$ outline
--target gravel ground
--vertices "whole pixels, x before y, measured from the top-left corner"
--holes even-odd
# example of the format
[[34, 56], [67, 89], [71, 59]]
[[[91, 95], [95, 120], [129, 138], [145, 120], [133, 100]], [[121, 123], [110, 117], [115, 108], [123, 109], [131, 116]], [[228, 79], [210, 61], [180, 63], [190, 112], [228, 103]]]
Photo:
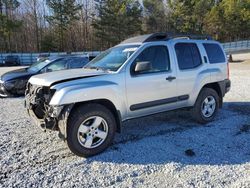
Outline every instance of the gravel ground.
[[[86, 159], [77, 157], [70, 153], [65, 143], [60, 140], [55, 132], [44, 133], [30, 121], [23, 106], [23, 98], [0, 99], [0, 187], [75, 187], [79, 186], [90, 187], [214, 187], [250, 187], [250, 99], [250, 61], [231, 64], [231, 70], [232, 90], [226, 95], [224, 107], [217, 116], [215, 121], [204, 126], [198, 125], [191, 120], [189, 112], [182, 110], [161, 114], [126, 122], [123, 126], [122, 134], [117, 135], [114, 145], [100, 155]], [[8, 69], [0, 68], [0, 74]]]

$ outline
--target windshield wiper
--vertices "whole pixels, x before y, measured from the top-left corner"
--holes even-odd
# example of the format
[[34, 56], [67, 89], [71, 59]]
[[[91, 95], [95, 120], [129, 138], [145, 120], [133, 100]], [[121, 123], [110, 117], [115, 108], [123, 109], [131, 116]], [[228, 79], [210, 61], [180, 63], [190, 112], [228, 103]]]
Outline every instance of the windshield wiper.
[[101, 70], [105, 72], [114, 72], [109, 69], [106, 69], [102, 67], [96, 67], [92, 66], [94, 67], [86, 67], [83, 69], [94, 69], [98, 71]]

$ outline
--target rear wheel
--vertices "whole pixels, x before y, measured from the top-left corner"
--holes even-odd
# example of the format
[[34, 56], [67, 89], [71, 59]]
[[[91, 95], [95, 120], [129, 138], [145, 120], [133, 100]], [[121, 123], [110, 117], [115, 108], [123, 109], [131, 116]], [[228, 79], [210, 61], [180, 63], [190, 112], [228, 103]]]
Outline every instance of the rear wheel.
[[74, 110], [70, 116], [68, 123], [67, 132], [67, 143], [70, 150], [75, 154], [82, 157], [87, 157], [95, 155], [100, 153], [106, 149], [112, 142], [114, 138], [116, 130], [116, 122], [113, 114], [105, 107], [101, 105], [97, 104], [88, 104], [81, 106]]
[[198, 122], [203, 124], [206, 123], [211, 122], [214, 118], [215, 117], [218, 110], [219, 104], [219, 97], [216, 91], [210, 88], [204, 88], [200, 93], [196, 101], [195, 105], [192, 110], [192, 115], [194, 119]]

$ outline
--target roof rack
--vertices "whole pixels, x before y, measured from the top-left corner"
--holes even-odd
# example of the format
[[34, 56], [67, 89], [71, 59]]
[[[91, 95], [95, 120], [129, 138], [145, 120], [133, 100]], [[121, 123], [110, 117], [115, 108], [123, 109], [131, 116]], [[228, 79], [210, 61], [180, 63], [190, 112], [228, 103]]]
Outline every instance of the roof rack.
[[142, 35], [130, 38], [121, 42], [121, 44], [130, 43], [141, 43], [157, 41], [165, 41], [173, 39], [188, 39], [205, 40], [212, 40], [212, 36], [211, 38], [209, 35], [201, 35], [183, 34], [179, 34], [165, 33], [161, 32], [163, 33], [156, 33], [144, 35]]
[[200, 35], [188, 34], [182, 33], [178, 34], [174, 34], [168, 33], [168, 38], [171, 39], [189, 39], [204, 40], [213, 40], [211, 36], [207, 35]]

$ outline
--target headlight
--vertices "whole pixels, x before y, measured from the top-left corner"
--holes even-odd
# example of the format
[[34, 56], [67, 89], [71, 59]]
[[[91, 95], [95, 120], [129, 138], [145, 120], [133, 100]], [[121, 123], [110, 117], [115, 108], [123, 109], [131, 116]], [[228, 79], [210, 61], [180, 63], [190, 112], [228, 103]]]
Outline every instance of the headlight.
[[51, 115], [50, 113], [51, 117], [58, 117], [63, 109], [64, 106], [51, 106], [51, 111], [50, 109]]
[[22, 89], [26, 87], [27, 80], [21, 79], [23, 80], [18, 80], [6, 81], [4, 84], [4, 85], [6, 88], [6, 89], [10, 90], [14, 88], [17, 89]]
[[14, 88], [15, 86], [16, 81], [15, 80], [13, 81], [8, 81], [4, 82], [4, 85], [7, 90], [10, 90]]

